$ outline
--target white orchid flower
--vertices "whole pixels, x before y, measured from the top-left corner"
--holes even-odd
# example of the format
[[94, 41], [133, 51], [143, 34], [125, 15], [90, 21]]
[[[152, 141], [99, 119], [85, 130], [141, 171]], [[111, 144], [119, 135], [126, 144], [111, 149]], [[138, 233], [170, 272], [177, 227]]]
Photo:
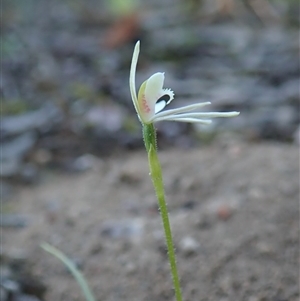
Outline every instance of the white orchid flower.
[[129, 82], [131, 95], [136, 111], [141, 122], [147, 124], [165, 120], [166, 121], [173, 121], [208, 124], [212, 121], [208, 118], [221, 117], [233, 117], [239, 115], [239, 112], [194, 112], [195, 110], [212, 103], [208, 102], [198, 103], [181, 107], [180, 108], [168, 110], [161, 112], [174, 98], [174, 92], [170, 89], [163, 89], [164, 79], [164, 73], [158, 72], [154, 74], [142, 84], [137, 95], [136, 92], [135, 78], [136, 70], [140, 48], [140, 41], [138, 41], [135, 46], [132, 59]]

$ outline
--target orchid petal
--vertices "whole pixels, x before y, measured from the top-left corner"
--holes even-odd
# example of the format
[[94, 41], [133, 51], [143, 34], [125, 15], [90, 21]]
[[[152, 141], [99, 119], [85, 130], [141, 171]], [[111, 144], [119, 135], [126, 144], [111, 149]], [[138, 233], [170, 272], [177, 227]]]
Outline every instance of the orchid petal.
[[173, 115], [178, 113], [189, 112], [207, 105], [212, 104], [209, 102], [202, 102], [204, 103], [200, 103], [189, 105], [175, 109], [172, 109], [161, 112], [155, 115], [155, 119], [159, 117], [165, 117], [163, 116]]
[[175, 116], [179, 118], [207, 118], [224, 117], [231, 117], [238, 116], [239, 114], [239, 112], [235, 112], [235, 111], [233, 112], [198, 112], [190, 113], [176, 114]]
[[154, 74], [147, 80], [142, 84], [138, 94], [138, 105], [140, 116], [143, 122], [148, 123], [150, 122], [155, 115], [155, 106], [157, 101], [162, 95], [163, 91], [164, 73], [159, 73]]
[[166, 105], [168, 105], [174, 98], [174, 92], [170, 89], [163, 89], [162, 91], [162, 95], [160, 96], [156, 102], [155, 107], [155, 114], [156, 114], [164, 109]]
[[138, 41], [135, 46], [132, 58], [129, 81], [130, 91], [133, 103], [139, 118], [141, 122], [147, 124], [163, 120], [183, 122], [198, 123], [207, 124], [211, 123], [211, 120], [205, 118], [224, 117], [233, 117], [239, 115], [239, 112], [194, 112], [198, 109], [210, 104], [212, 103], [208, 102], [198, 103], [181, 107], [180, 108], [162, 111], [174, 98], [174, 92], [169, 89], [163, 89], [164, 79], [164, 73], [160, 72], [154, 74], [142, 84], [137, 96], [135, 82], [136, 71], [140, 47], [140, 42]]
[[139, 116], [139, 114], [138, 101], [136, 91], [136, 85], [135, 81], [136, 69], [139, 55], [140, 47], [140, 41], [138, 41], [135, 46], [134, 50], [131, 64], [129, 81], [130, 91], [133, 103], [136, 110]]
[[210, 124], [212, 121], [208, 119], [189, 118], [180, 118], [175, 115], [171, 116], [169, 116], [158, 118], [155, 119], [155, 122], [162, 121], [173, 121], [182, 122], [195, 123]]
[[155, 114], [159, 112], [164, 109], [167, 104], [168, 103], [164, 100], [162, 101], [160, 101], [156, 103], [155, 108]]

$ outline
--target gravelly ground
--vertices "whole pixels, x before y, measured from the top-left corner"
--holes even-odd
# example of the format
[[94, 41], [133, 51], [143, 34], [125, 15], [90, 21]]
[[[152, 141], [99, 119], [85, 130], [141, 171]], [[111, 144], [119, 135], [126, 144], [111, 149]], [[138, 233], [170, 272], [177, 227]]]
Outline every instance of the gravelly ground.
[[[299, 155], [297, 146], [280, 144], [247, 144], [237, 141], [227, 143], [223, 141], [204, 148], [186, 151], [174, 150], [160, 152], [165, 181], [165, 186], [178, 257], [179, 272], [182, 280], [184, 300], [201, 300], [294, 301], [299, 300]], [[43, 183], [36, 187], [22, 187], [9, 202], [15, 212], [29, 216], [30, 225], [22, 229], [4, 229], [2, 239], [4, 251], [21, 250], [26, 253], [32, 263], [33, 272], [42, 278], [48, 288], [45, 300], [83, 300], [78, 286], [60, 262], [39, 248], [39, 244], [44, 241], [55, 245], [78, 263], [83, 270], [98, 300], [112, 301], [173, 300], [168, 264], [164, 249], [163, 235], [155, 198], [148, 172], [145, 152], [136, 152], [105, 160], [96, 160], [92, 171], [76, 175], [45, 174]], [[186, 241], [193, 241], [192, 246]]]

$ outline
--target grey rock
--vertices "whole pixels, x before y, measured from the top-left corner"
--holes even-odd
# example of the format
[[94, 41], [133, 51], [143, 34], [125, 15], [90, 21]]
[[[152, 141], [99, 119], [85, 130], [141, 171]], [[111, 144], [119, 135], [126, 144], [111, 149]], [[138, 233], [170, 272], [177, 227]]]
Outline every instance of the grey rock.
[[28, 225], [29, 221], [30, 220], [26, 217], [22, 215], [16, 214], [2, 214], [0, 221], [0, 226], [3, 227], [22, 228], [26, 227]]
[[40, 301], [40, 299], [34, 296], [25, 294], [19, 294], [21, 295], [17, 295], [14, 299], [14, 301]]
[[1, 166], [0, 173], [1, 177], [10, 177], [15, 175], [18, 174], [22, 161], [21, 163], [21, 158], [8, 158], [4, 160], [1, 160]]
[[16, 293], [20, 291], [20, 288], [19, 284], [15, 281], [8, 279], [2, 279], [0, 283], [1, 283], [1, 287], [2, 287], [7, 291], [12, 293]]
[[36, 130], [43, 132], [49, 131], [55, 125], [60, 122], [62, 118], [62, 114], [60, 110], [55, 105], [51, 104], [46, 104], [38, 110], [15, 116], [11, 116], [3, 117], [1, 123], [0, 127], [2, 138], [8, 137], [14, 135], [18, 135], [29, 131]]
[[0, 158], [1, 163], [0, 176], [7, 177], [15, 175], [18, 173], [21, 167], [22, 160], [24, 156], [34, 145], [36, 141], [36, 135], [32, 132], [27, 132], [7, 142], [1, 143], [1, 147]]
[[29, 151], [33, 146], [36, 140], [36, 135], [31, 131], [30, 131], [6, 142], [2, 142], [1, 144], [1, 148], [0, 159], [4, 160], [8, 158], [19, 158], [21, 157]]

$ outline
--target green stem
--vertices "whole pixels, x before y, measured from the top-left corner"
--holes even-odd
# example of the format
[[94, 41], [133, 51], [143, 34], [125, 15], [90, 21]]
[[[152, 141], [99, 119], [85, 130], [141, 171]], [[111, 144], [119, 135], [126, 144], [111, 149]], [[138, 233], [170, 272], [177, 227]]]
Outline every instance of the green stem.
[[60, 260], [65, 264], [72, 274], [77, 281], [81, 288], [84, 296], [85, 296], [86, 301], [95, 301], [95, 299], [84, 277], [80, 272], [72, 261], [64, 254], [61, 251], [54, 247], [44, 242], [41, 246], [44, 250], [48, 252]]
[[182, 297], [180, 284], [177, 267], [174, 247], [169, 219], [168, 211], [165, 199], [163, 181], [161, 168], [157, 153], [156, 138], [156, 132], [153, 124], [143, 124], [143, 134], [145, 146], [148, 153], [148, 157], [150, 170], [150, 174], [152, 179], [157, 198], [164, 229], [167, 248], [169, 260], [176, 299], [178, 301], [182, 301]]

